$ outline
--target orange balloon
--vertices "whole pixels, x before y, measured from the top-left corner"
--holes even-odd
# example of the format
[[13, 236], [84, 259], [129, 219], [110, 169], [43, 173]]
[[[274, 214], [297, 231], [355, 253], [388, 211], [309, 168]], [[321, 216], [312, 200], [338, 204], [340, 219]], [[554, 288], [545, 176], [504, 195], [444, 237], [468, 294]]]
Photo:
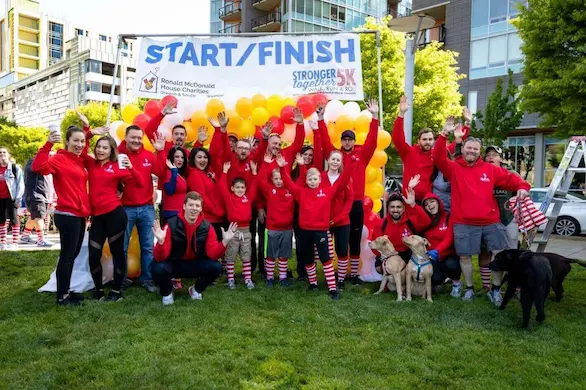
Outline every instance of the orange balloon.
[[381, 199], [373, 199], [373, 205], [372, 212], [377, 213], [382, 209], [382, 203]]
[[104, 245], [103, 248], [103, 256], [107, 257], [111, 257], [112, 256], [111, 251], [109, 246], [109, 242], [106, 240]]
[[363, 132], [361, 133], [357, 133], [356, 136], [356, 145], [363, 145], [366, 139], [367, 135], [367, 133], [363, 133]]
[[336, 128], [339, 134], [346, 130], [350, 130], [354, 129], [355, 121], [354, 119], [347, 115], [341, 115], [337, 118], [336, 123]]
[[259, 107], [263, 107], [263, 109], [266, 105], [266, 101], [267, 99], [261, 94], [257, 94], [252, 97], [252, 104], [254, 108]]
[[130, 127], [130, 125], [126, 123], [122, 123], [116, 130], [116, 135], [120, 141], [124, 140], [126, 134], [126, 130], [129, 125]]
[[193, 127], [192, 123], [186, 121], [181, 124], [185, 127], [186, 131], [186, 142], [192, 142], [196, 140], [197, 138], [197, 129]]
[[134, 254], [136, 253], [129, 252], [127, 258], [128, 258], [127, 267], [127, 276], [130, 278], [136, 278], [140, 276], [141, 270], [140, 255]]
[[149, 139], [145, 134], [143, 137], [143, 148], [148, 151], [153, 152], [157, 151], [156, 150]]
[[227, 127], [227, 132], [230, 133], [239, 134], [240, 125], [242, 121], [241, 117], [240, 117], [236, 111], [232, 110], [228, 110], [227, 109], [226, 114], [229, 120]]
[[365, 115], [361, 115], [356, 118], [355, 125], [355, 129], [357, 133], [361, 133], [362, 132], [367, 133], [369, 130], [371, 121], [369, 117]]
[[[382, 184], [377, 182], [369, 184], [368, 185], [365, 190], [365, 194], [374, 200], [379, 199], [383, 196], [384, 192], [384, 188]], [[374, 207], [374, 202], [373, 205]]]
[[374, 167], [380, 168], [384, 166], [387, 162], [388, 158], [387, 154], [382, 150], [376, 150], [373, 155], [371, 159], [369, 164]]
[[382, 169], [378, 169], [377, 172], [377, 177], [376, 181], [382, 183], [384, 182], [383, 177], [383, 171]]
[[251, 99], [249, 99], [244, 97], [239, 99], [238, 99], [235, 105], [235, 109], [241, 118], [249, 118], [251, 115], [253, 108], [254, 108]]
[[208, 102], [206, 106], [206, 114], [210, 117], [216, 118], [215, 117], [221, 112], [225, 111], [225, 107], [223, 102], [219, 99], [217, 98], [213, 98], [208, 101]]
[[377, 148], [383, 150], [389, 147], [391, 143], [392, 139], [390, 133], [384, 130], [380, 130], [378, 131], [377, 144]]
[[380, 169], [372, 167], [371, 165], [367, 166], [365, 174], [366, 178], [366, 182], [367, 184], [372, 183], [376, 181], [378, 176], [378, 171], [380, 171]]
[[192, 114], [191, 119], [191, 124], [196, 128], [198, 128], [203, 125], [209, 124], [208, 117], [205, 111], [203, 110], [197, 110]]
[[244, 138], [252, 136], [254, 136], [256, 129], [254, 125], [251, 120], [245, 119], [241, 121], [240, 126], [238, 132], [239, 137]]
[[140, 258], [140, 243], [138, 235], [137, 229], [138, 228], [134, 227], [129, 241], [128, 252], [129, 254], [132, 253], [139, 256]]
[[338, 131], [335, 123], [333, 122], [328, 122], [327, 126], [328, 130], [328, 133], [333, 143], [337, 139], [339, 140], [341, 133], [339, 132]]

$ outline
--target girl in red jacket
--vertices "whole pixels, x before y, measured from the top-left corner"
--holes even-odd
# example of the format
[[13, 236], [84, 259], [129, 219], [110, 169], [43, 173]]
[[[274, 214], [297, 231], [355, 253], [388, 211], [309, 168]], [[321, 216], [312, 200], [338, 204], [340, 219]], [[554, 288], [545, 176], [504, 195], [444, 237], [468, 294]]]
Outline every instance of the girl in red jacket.
[[[94, 149], [95, 158], [83, 153], [89, 178], [89, 195], [92, 212], [92, 222], [89, 234], [89, 264], [95, 287], [93, 298], [100, 301], [122, 301], [122, 283], [125, 277], [127, 264], [124, 251], [124, 236], [127, 224], [127, 216], [118, 195], [119, 184], [133, 180], [140, 189], [145, 186], [142, 176], [133, 168], [132, 164], [128, 158], [122, 158], [119, 162], [116, 142], [110, 136], [104, 136], [98, 140]], [[101, 261], [103, 245], [107, 239], [113, 259], [114, 275], [113, 287], [106, 298], [103, 290]]]
[[88, 174], [85, 168], [84, 160], [81, 155], [86, 145], [86, 138], [83, 130], [72, 125], [66, 132], [65, 149], [58, 150], [54, 156], [50, 157], [49, 154], [54, 144], [61, 142], [61, 131], [51, 131], [47, 143], [39, 150], [32, 164], [33, 171], [44, 175], [52, 174], [57, 199], [54, 220], [59, 231], [61, 248], [58, 263], [56, 268], [57, 288], [57, 303], [61, 305], [79, 305], [83, 298], [69, 290], [72, 272], [75, 259], [78, 255], [82, 244], [86, 226], [86, 219], [90, 214], [90, 203], [87, 191]]
[[348, 184], [353, 170], [353, 166], [347, 168], [333, 185], [327, 185], [323, 183], [319, 170], [315, 168], [310, 168], [305, 177], [305, 183], [294, 183], [285, 169], [282, 169], [287, 163], [281, 155], [277, 159], [286, 188], [292, 192], [299, 205], [299, 239], [297, 243], [297, 251], [298, 261], [304, 262], [309, 280], [309, 290], [317, 290], [317, 276], [316, 265], [311, 251], [315, 245], [322, 263], [330, 296], [335, 300], [339, 299], [339, 294], [337, 289], [334, 269], [329, 249], [330, 243], [330, 237], [328, 233], [331, 219], [331, 207], [334, 199]]
[[175, 146], [168, 150], [166, 163], [167, 167], [163, 186], [162, 201], [162, 223], [164, 224], [168, 218], [178, 214], [183, 210], [183, 204], [185, 196], [187, 193], [187, 156], [183, 147]]

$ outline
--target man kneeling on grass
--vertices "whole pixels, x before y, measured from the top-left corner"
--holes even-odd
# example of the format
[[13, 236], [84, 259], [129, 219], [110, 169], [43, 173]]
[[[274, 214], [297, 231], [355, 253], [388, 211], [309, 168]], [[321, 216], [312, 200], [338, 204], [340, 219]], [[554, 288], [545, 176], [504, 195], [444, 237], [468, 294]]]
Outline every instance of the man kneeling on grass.
[[172, 291], [172, 278], [197, 278], [196, 283], [187, 290], [193, 300], [203, 300], [202, 293], [220, 275], [222, 268], [218, 259], [223, 256], [227, 245], [235, 236], [237, 229], [237, 225], [232, 223], [226, 232], [222, 227], [222, 241], [218, 242], [216, 234], [209, 221], [205, 220], [202, 213], [203, 201], [201, 196], [195, 192], [190, 192], [186, 194], [182, 213], [170, 218], [162, 229], [159, 222], [155, 221], [153, 229], [157, 242], [154, 249], [154, 261], [151, 265], [151, 271], [154, 282], [159, 286], [163, 305], [170, 305], [174, 303], [174, 297]]

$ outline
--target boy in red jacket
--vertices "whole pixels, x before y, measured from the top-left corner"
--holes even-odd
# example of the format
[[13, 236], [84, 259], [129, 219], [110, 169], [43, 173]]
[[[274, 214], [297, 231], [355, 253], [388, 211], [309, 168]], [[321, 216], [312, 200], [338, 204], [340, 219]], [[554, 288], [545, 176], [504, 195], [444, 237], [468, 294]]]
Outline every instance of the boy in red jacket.
[[220, 180], [220, 193], [225, 202], [228, 221], [238, 225], [238, 239], [232, 241], [227, 248], [225, 258], [228, 282], [228, 286], [231, 290], [235, 288], [234, 265], [237, 255], [239, 255], [243, 265], [243, 276], [245, 284], [248, 289], [252, 289], [255, 287], [251, 277], [251, 254], [252, 250], [251, 243], [252, 236], [250, 230], [250, 226], [252, 218], [252, 208], [257, 192], [257, 164], [251, 160], [250, 167], [252, 175], [248, 183], [244, 179], [237, 177], [233, 179], [229, 188], [227, 179], [231, 166], [231, 162], [225, 162], [223, 166], [223, 174]]

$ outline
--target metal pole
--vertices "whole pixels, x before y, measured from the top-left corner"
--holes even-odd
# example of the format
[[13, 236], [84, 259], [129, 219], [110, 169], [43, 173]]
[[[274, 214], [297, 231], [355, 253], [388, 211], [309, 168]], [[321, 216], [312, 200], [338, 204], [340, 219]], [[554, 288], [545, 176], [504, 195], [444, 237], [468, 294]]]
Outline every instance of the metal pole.
[[405, 76], [404, 87], [408, 102], [411, 108], [405, 113], [404, 120], [404, 130], [406, 142], [410, 145], [412, 144], [413, 111], [414, 78], [414, 55], [413, 51], [414, 39], [410, 38], [406, 40], [405, 61]]
[[[381, 44], [380, 33], [377, 32], [376, 36], [377, 56], [378, 80], [378, 89], [379, 111], [379, 125], [384, 129], [383, 104], [382, 95], [383, 97], [382, 86], [381, 51]], [[382, 184], [384, 189], [385, 177], [385, 165], [382, 168], [383, 175]], [[386, 209], [386, 201], [384, 196], [383, 199], [383, 216]]]
[[[121, 47], [122, 49], [123, 38], [119, 35], [118, 41], [118, 45], [116, 57], [115, 62], [113, 79], [111, 87], [109, 103], [107, 115], [107, 119], [106, 126], [109, 126], [111, 122], [111, 113], [113, 105], [113, 99], [115, 90], [116, 78], [118, 70], [120, 57]], [[122, 88], [122, 81], [121, 86]]]

